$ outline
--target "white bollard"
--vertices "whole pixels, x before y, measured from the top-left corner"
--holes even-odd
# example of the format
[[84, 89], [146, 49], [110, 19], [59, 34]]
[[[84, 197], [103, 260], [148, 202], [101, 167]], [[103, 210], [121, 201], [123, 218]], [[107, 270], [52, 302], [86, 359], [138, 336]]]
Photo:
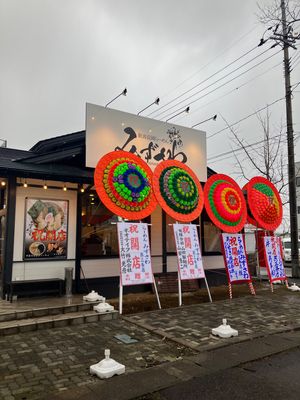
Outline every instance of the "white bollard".
[[228, 325], [227, 324], [227, 319], [224, 318], [222, 321], [222, 325], [218, 326], [217, 328], [213, 328], [212, 330], [212, 334], [218, 336], [222, 338], [227, 338], [235, 336], [238, 336], [238, 331], [230, 327], [232, 326]]
[[93, 310], [101, 314], [104, 313], [110, 312], [114, 311], [114, 306], [113, 306], [108, 303], [107, 303], [104, 301], [93, 307]]
[[288, 287], [289, 290], [294, 291], [300, 291], [300, 287], [298, 286], [294, 283], [292, 285]]
[[124, 373], [125, 373], [125, 366], [117, 362], [113, 359], [110, 358], [110, 350], [106, 348], [104, 352], [105, 358], [98, 363], [91, 366], [90, 367], [90, 374], [98, 376], [101, 379], [106, 379], [111, 377], [114, 375], [120, 375]]
[[99, 292], [95, 292], [93, 289], [88, 295], [84, 296], [83, 295], [83, 300], [86, 301], [105, 301], [105, 298], [102, 296], [97, 293]]

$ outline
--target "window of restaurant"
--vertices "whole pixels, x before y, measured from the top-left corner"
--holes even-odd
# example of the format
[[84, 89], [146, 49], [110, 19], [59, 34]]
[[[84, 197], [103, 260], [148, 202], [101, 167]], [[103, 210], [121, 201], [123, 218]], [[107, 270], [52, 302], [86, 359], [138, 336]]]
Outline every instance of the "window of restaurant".
[[82, 258], [101, 258], [117, 256], [119, 253], [118, 246], [117, 227], [111, 222], [117, 222], [118, 217], [110, 212], [103, 204], [100, 200], [96, 192], [87, 192], [82, 195], [82, 225], [81, 246]]
[[172, 254], [176, 254], [176, 246], [175, 242], [173, 226], [172, 224], [175, 224], [176, 222], [177, 221], [168, 215], [166, 215], [166, 241], [167, 253], [171, 255]]
[[207, 214], [206, 211], [203, 211], [201, 219], [202, 221], [202, 230], [203, 234], [202, 241], [202, 251], [203, 255], [218, 255], [222, 254], [221, 244], [221, 240], [220, 233], [221, 235], [221, 230], [213, 224], [213, 222], [209, 219]]

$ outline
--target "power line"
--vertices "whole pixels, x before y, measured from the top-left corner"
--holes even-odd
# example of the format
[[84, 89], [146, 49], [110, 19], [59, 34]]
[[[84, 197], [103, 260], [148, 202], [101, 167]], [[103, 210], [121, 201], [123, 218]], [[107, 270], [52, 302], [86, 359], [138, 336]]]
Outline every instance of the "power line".
[[[159, 110], [155, 110], [156, 114], [154, 117], [156, 118], [165, 113], [169, 111], [173, 108], [187, 101], [191, 98], [202, 92], [222, 80], [236, 72], [240, 69], [242, 68], [256, 59], [260, 57], [269, 51], [272, 48], [268, 48], [263, 52], [244, 63], [215, 81], [206, 86], [200, 90], [181, 100], [175, 104], [171, 106], [165, 110], [159, 112]], [[201, 82], [196, 85], [191, 89], [178, 96], [167, 104], [169, 104], [175, 101], [189, 92], [208, 80], [220, 72], [217, 72]]]
[[[214, 89], [207, 93], [206, 93], [198, 98], [193, 100], [186, 104], [190, 105], [189, 106], [194, 103], [209, 95], [219, 89], [230, 83], [236, 79], [244, 75], [250, 71], [263, 63], [269, 59], [275, 56], [279, 52], [275, 53], [258, 63], [244, 71], [238, 75], [218, 86]], [[165, 118], [182, 109], [184, 107], [179, 107], [181, 108], [172, 111], [172, 113], [165, 115], [164, 118]]]
[[243, 35], [236, 41], [231, 45], [225, 48], [219, 55], [215, 57], [190, 76], [184, 80], [172, 89], [163, 95], [162, 97], [165, 97], [172, 93], [181, 86], [185, 83], [191, 79], [204, 69], [211, 64], [221, 56], [224, 54], [251, 33], [256, 29], [257, 29], [256, 25], [255, 27], [251, 28], [251, 30], [247, 32], [247, 33]]
[[299, 54], [295, 55], [295, 56], [291, 58], [291, 68], [293, 68], [300, 58], [300, 54]]
[[211, 75], [198, 83], [192, 87], [176, 97], [160, 107], [159, 109], [152, 112], [147, 115], [148, 117], [153, 115], [160, 111], [166, 107], [170, 104], [177, 100], [181, 97], [193, 90], [210, 79], [223, 71], [238, 61], [245, 57], [259, 47], [255, 46], [240, 56]]
[[260, 77], [264, 75], [275, 68], [282, 64], [282, 61], [278, 62], [280, 63], [277, 63], [270, 68], [269, 68], [262, 73], [257, 75], [251, 79], [247, 81], [241, 85], [231, 90], [223, 95], [218, 97], [207, 103], [195, 109], [191, 112], [190, 111], [190, 115], [194, 113], [200, 109], [203, 109], [209, 105], [229, 95], [234, 92], [235, 92], [248, 84]]
[[296, 64], [293, 65], [293, 69], [295, 69], [296, 66], [297, 68], [298, 64], [299, 66], [300, 60], [299, 58], [296, 63]]
[[[246, 148], [252, 147], [265, 142], [267, 140], [265, 139], [252, 143], [242, 146], [236, 147], [236, 148], [229, 151], [217, 154], [212, 156], [207, 159], [207, 161], [211, 161], [215, 159], [216, 158], [231, 154], [236, 152], [241, 151]], [[269, 140], [273, 140], [281, 136], [283, 136], [282, 132], [281, 134], [276, 135], [269, 138]], [[283, 139], [283, 140], [287, 140], [284, 136]]]
[[263, 107], [251, 114], [250, 114], [236, 122], [218, 131], [212, 134], [207, 137], [208, 139], [211, 138], [224, 131], [231, 128], [232, 127], [245, 120], [253, 116], [267, 108], [275, 104], [280, 101], [284, 100], [285, 98], [286, 97], [282, 97]]
[[[249, 147], [254, 146], [253, 149], [258, 150], [264, 148], [264, 146], [260, 146], [255, 149], [255, 148], [259, 143], [258, 141], [257, 144], [251, 144], [243, 147], [232, 149], [234, 150], [229, 151], [227, 155], [225, 157], [221, 158], [211, 159], [213, 160], [208, 159], [207, 161], [211, 163], [215, 163], [227, 160], [228, 159], [232, 159], [232, 154], [235, 153], [240, 152], [245, 148]], [[286, 142], [287, 140], [285, 137], [282, 142]], [[269, 140], [277, 138], [275, 136], [271, 138]], [[296, 133], [298, 134], [294, 136], [300, 136], [300, 133]], [[260, 142], [261, 143], [264, 141]]]

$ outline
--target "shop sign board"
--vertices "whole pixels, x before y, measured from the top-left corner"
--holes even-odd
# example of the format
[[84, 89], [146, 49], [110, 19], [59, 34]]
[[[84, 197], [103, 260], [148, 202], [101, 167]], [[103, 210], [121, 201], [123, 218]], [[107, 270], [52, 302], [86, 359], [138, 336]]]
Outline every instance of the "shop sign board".
[[202, 260], [201, 250], [200, 248], [197, 230], [197, 226], [192, 224], [173, 224], [174, 234], [176, 244], [178, 263], [178, 267], [181, 280], [192, 279], [196, 279], [205, 278], [205, 275]]
[[269, 277], [271, 283], [277, 280], [286, 280], [286, 276], [282, 258], [281, 247], [281, 243], [280, 238], [273, 236], [264, 236], [264, 240], [265, 262], [267, 269]]
[[249, 272], [246, 254], [245, 245], [242, 234], [238, 234], [222, 233], [222, 240], [223, 248], [224, 260], [226, 267], [229, 282], [232, 283], [240, 282], [251, 281], [250, 273]]
[[120, 265], [120, 277], [122, 286], [153, 283], [153, 278], [148, 230], [148, 225], [145, 223], [136, 223], [120, 222], [117, 223], [119, 247]]
[[176, 160], [185, 163], [193, 170], [200, 181], [205, 182], [207, 178], [206, 141], [206, 134], [201, 131], [169, 123], [135, 115], [128, 113], [87, 103], [86, 108], [86, 167], [95, 168], [100, 158], [111, 151], [122, 150], [130, 152], [142, 158], [149, 166], [153, 170], [160, 161], [167, 160]]
[[24, 241], [24, 245], [23, 260], [30, 260], [53, 259], [67, 259], [68, 222], [68, 212], [69, 204], [67, 200], [59, 200], [35, 198], [25, 198], [25, 218]]

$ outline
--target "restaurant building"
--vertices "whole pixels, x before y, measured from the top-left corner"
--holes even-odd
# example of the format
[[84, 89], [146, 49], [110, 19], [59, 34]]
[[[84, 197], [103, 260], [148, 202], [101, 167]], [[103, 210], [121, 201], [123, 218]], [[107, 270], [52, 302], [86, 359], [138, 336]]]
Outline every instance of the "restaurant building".
[[[202, 134], [201, 139], [205, 148], [202, 162], [197, 151], [194, 158], [197, 166], [187, 160], [187, 165], [194, 169], [200, 165], [199, 180], [203, 183], [215, 172], [206, 166], [206, 141], [204, 133], [181, 127], [176, 125], [164, 124], [163, 131], [168, 133], [167, 139], [158, 138], [154, 133], [162, 130], [159, 122], [125, 113], [88, 104], [86, 130], [56, 137], [40, 141], [27, 151], [0, 147], [0, 252], [1, 292], [2, 298], [8, 298], [14, 283], [18, 283], [20, 294], [46, 294], [51, 285], [51, 280], [64, 279], [66, 267], [73, 267], [73, 292], [81, 292], [93, 289], [108, 297], [118, 295], [119, 267], [117, 232], [115, 223], [119, 220], [118, 216], [112, 214], [102, 203], [95, 190], [93, 176], [96, 161], [107, 152], [120, 149], [133, 152], [139, 155], [154, 168], [156, 163], [165, 158], [182, 158], [196, 151], [197, 144], [188, 145], [188, 135]], [[175, 243], [171, 224], [175, 222], [158, 205], [154, 212], [146, 220], [149, 224], [152, 264], [154, 274], [177, 271], [177, 260], [175, 252]], [[208, 280], [212, 283], [225, 282], [224, 266], [221, 254], [219, 229], [210, 221], [204, 209], [200, 218], [193, 222], [198, 224], [204, 264]], [[116, 131], [126, 139], [117, 143], [114, 135]], [[147, 145], [139, 148], [137, 141], [140, 137]], [[155, 121], [154, 129], [142, 126], [146, 122], [151, 127]], [[143, 290], [142, 286], [128, 289]]]

